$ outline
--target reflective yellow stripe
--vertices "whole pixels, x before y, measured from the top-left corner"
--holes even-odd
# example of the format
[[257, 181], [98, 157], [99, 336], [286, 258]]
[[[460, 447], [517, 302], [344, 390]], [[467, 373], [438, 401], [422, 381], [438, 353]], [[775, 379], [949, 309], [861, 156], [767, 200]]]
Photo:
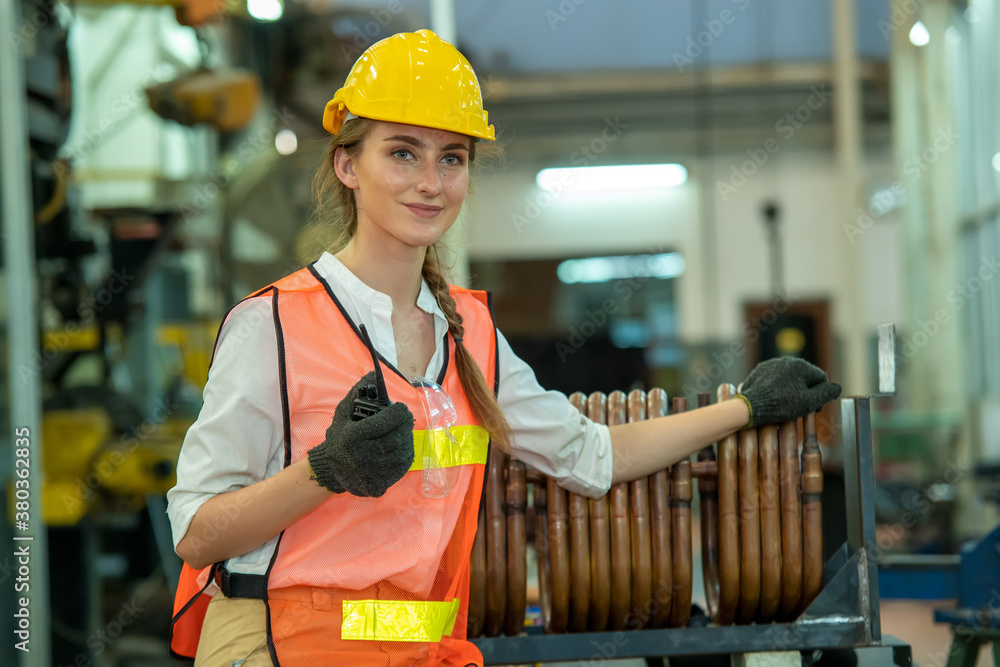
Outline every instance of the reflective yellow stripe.
[[[432, 432], [433, 436], [432, 440], [439, 467], [455, 467], [455, 466], [486, 463], [489, 438], [488, 430], [480, 426], [457, 426], [450, 428], [451, 435], [456, 439], [457, 444], [448, 437], [444, 429], [437, 429]], [[413, 431], [415, 455], [410, 471], [423, 470], [424, 451], [429, 439], [427, 430]]]
[[438, 642], [442, 636], [451, 634], [457, 617], [460, 602], [457, 598], [450, 602], [431, 601], [345, 600], [343, 606], [342, 640]]

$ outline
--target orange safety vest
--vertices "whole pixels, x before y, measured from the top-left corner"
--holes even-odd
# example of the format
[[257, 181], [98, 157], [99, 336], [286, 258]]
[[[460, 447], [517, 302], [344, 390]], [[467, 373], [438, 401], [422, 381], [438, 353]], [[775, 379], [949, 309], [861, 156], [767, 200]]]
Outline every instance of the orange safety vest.
[[[460, 446], [455, 448], [434, 438], [439, 465], [457, 468], [457, 482], [444, 498], [426, 498], [422, 491], [423, 448], [428, 441], [424, 413], [416, 389], [396, 369], [381, 359], [389, 399], [407, 403], [414, 417], [415, 461], [409, 472], [380, 498], [363, 498], [344, 493], [335, 495], [281, 533], [268, 569], [266, 598], [268, 645], [274, 665], [483, 665], [481, 652], [466, 639], [471, 548], [475, 536], [490, 438], [473, 414], [452, 359], [454, 342], [449, 339], [439, 383], [455, 404], [458, 419], [452, 431]], [[308, 450], [323, 440], [337, 404], [362, 375], [371, 370], [371, 357], [356, 328], [315, 268], [307, 267], [246, 298], [273, 298], [284, 422], [285, 467], [305, 456]], [[194, 657], [208, 601], [209, 568], [199, 571], [184, 565], [175, 600], [170, 652], [177, 657]], [[498, 383], [496, 333], [486, 294], [452, 286], [450, 292], [463, 319], [465, 345], [495, 390]]]

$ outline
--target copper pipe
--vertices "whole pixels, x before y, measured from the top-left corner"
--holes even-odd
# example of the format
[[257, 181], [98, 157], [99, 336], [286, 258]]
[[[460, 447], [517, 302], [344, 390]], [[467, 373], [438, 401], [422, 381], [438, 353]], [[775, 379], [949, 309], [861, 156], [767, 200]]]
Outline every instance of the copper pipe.
[[568, 513], [569, 517], [570, 566], [570, 603], [568, 628], [570, 632], [584, 632], [587, 628], [591, 590], [590, 540], [588, 498], [574, 493], [569, 493]]
[[480, 502], [478, 525], [472, 549], [470, 572], [470, 586], [467, 633], [470, 639], [481, 635], [484, 627], [486, 610], [486, 515], [485, 502]]
[[526, 511], [527, 499], [526, 468], [524, 463], [510, 458], [507, 467], [507, 484], [506, 488], [507, 514], [507, 563], [508, 571], [506, 612], [504, 626], [504, 633], [509, 636], [517, 636], [523, 631], [526, 611], [527, 581], [526, 546]]
[[[602, 631], [606, 629], [609, 619], [611, 591], [610, 530], [608, 499], [606, 494], [598, 498], [589, 500], [590, 531], [591, 543], [591, 594], [588, 624], [590, 631]], [[587, 400], [587, 415], [593, 421], [600, 424], [607, 424], [607, 413], [606, 396], [600, 392], [593, 392]]]
[[[709, 610], [717, 610], [719, 603], [719, 525], [718, 502], [718, 468], [715, 451], [713, 445], [709, 445], [698, 452], [697, 459], [692, 466], [692, 476], [697, 479], [700, 503], [699, 519], [700, 525], [702, 567], [707, 606]], [[710, 403], [710, 396], [706, 394], [698, 394], [698, 408], [706, 406]]]
[[821, 497], [823, 489], [822, 459], [816, 434], [816, 414], [810, 414], [805, 418], [804, 431], [804, 444], [801, 457], [801, 472], [803, 531], [803, 591], [800, 609], [807, 607], [818, 593], [822, 586], [823, 553], [822, 530], [822, 512]]
[[533, 484], [545, 484], [545, 475], [536, 469], [529, 466], [526, 471], [526, 479], [528, 483]]
[[[692, 477], [699, 480], [715, 483], [718, 476], [718, 462], [714, 460], [699, 460], [692, 462]], [[709, 488], [714, 488], [717, 493], [717, 483], [709, 486]], [[699, 484], [699, 491], [701, 491], [701, 484]], [[712, 457], [716, 456], [713, 450]], [[699, 456], [703, 454], [699, 451]]]
[[[690, 461], [686, 458], [673, 465], [671, 473], [671, 500], [673, 539], [673, 580], [674, 586], [670, 620], [671, 627], [686, 627], [690, 616], [692, 592], [692, 552], [691, 519], [692, 482]], [[675, 397], [673, 401], [674, 414], [678, 414], [686, 410], [686, 399]]]
[[[649, 478], [651, 553], [652, 574], [651, 581], [653, 600], [648, 628], [665, 628], [669, 621], [673, 592], [672, 552], [669, 469], [665, 469], [652, 474]], [[668, 396], [662, 389], [651, 389], [647, 396], [647, 415], [649, 419], [665, 416], [668, 410]]]
[[[636, 630], [645, 627], [649, 619], [652, 602], [651, 541], [649, 514], [649, 498], [648, 479], [644, 477], [629, 482], [631, 530], [632, 573], [631, 610], [628, 625], [629, 630]], [[627, 399], [628, 422], [644, 421], [646, 417], [646, 392], [636, 389], [629, 393]]]
[[534, 484], [532, 497], [535, 516], [535, 530], [534, 541], [537, 558], [539, 585], [539, 598], [543, 627], [547, 630], [551, 625], [551, 568], [549, 559], [550, 543], [548, 535], [547, 482], [543, 480]]
[[799, 483], [798, 429], [796, 421], [781, 425], [779, 432], [779, 452], [782, 528], [782, 575], [781, 596], [778, 613], [778, 619], [784, 621], [792, 620], [801, 598], [803, 579], [802, 516], [799, 494]]
[[[581, 632], [586, 630], [589, 613], [591, 568], [588, 499], [575, 493], [570, 493], [568, 509], [569, 518], [570, 564], [570, 604], [568, 628], [570, 632]], [[585, 404], [586, 397], [583, 393], [575, 392], [569, 397], [571, 404], [583, 413], [586, 409]]]
[[[624, 630], [626, 626], [631, 605], [631, 555], [628, 501], [628, 483], [613, 484], [609, 493], [611, 575], [611, 595], [608, 630]], [[626, 423], [626, 395], [620, 391], [614, 391], [608, 397], [608, 426]]]
[[778, 445], [778, 425], [767, 425], [758, 429], [760, 514], [761, 548], [761, 584], [759, 606], [757, 613], [757, 622], [769, 622], [773, 620], [778, 608], [781, 596], [782, 564]]
[[569, 600], [570, 592], [568, 502], [567, 491], [558, 486], [553, 478], [547, 478], [548, 511], [549, 527], [548, 532], [550, 543], [549, 558], [551, 570], [551, 615], [550, 626], [546, 629], [551, 633], [561, 633], [567, 630], [569, 614]]
[[751, 622], [755, 617], [759, 603], [761, 572], [758, 467], [757, 434], [756, 430], [740, 431], [738, 448], [739, 468], [741, 547], [741, 582], [740, 599], [737, 615], [737, 622], [745, 624]]
[[[710, 616], [717, 625], [728, 625], [734, 622], [740, 595], [740, 571], [741, 567], [739, 533], [740, 526], [737, 453], [738, 449], [738, 438], [736, 434], [731, 434], [718, 441], [717, 463], [718, 467], [719, 536], [719, 556], [718, 607], [714, 609], [710, 608]], [[716, 398], [720, 402], [733, 398], [736, 388], [730, 384], [719, 385]], [[706, 579], [706, 588], [716, 585]], [[713, 597], [707, 594], [710, 601]]]
[[484, 631], [487, 637], [499, 636], [503, 628], [507, 595], [506, 530], [506, 519], [504, 511], [505, 469], [505, 456], [498, 448], [491, 448], [488, 463], [486, 498], [487, 552], [487, 581], [486, 614]]

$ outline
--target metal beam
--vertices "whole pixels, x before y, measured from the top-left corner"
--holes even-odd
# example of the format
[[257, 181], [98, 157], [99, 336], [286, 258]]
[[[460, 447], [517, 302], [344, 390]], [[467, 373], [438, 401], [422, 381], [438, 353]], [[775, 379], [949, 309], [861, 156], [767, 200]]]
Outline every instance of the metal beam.
[[870, 413], [870, 399], [866, 397], [841, 399], [842, 435], [846, 506], [847, 539], [850, 552], [860, 554], [858, 591], [861, 601], [861, 610], [866, 618], [866, 643], [878, 643], [881, 639], [878, 580], [878, 564], [879, 552], [875, 535], [874, 484]]
[[[490, 110], [498, 103], [530, 103], [548, 99], [560, 100], [568, 98], [606, 98], [620, 101], [623, 96], [644, 96], [660, 94], [688, 94], [700, 86], [713, 93], [729, 90], [789, 89], [807, 88], [834, 81], [836, 70], [832, 65], [820, 63], [781, 63], [764, 68], [756, 65], [743, 65], [713, 68], [702, 74], [704, 81], [698, 82], [693, 71], [681, 72], [673, 70], [628, 70], [624, 71], [520, 75], [514, 76], [495, 75], [490, 77], [490, 85], [484, 92], [485, 100]], [[890, 72], [884, 62], [867, 62], [857, 64], [858, 83], [869, 83], [879, 90], [885, 87]]]
[[485, 664], [495, 664], [579, 660], [590, 660], [602, 663], [606, 660], [638, 657], [716, 655], [781, 650], [805, 650], [856, 646], [862, 642], [863, 625], [859, 620], [855, 622], [841, 620], [808, 624], [784, 624], [666, 629], [553, 635], [533, 634], [511, 637], [484, 638], [471, 640], [483, 653]]

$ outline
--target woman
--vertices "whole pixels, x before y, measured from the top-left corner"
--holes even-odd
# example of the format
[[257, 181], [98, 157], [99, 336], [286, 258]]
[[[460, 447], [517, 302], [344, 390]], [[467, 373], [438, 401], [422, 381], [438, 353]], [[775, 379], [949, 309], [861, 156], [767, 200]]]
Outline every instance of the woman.
[[[480, 652], [465, 639], [471, 551], [489, 446], [500, 447], [578, 493], [598, 497], [614, 483], [645, 476], [748, 424], [780, 422], [814, 411], [840, 393], [819, 369], [796, 359], [761, 364], [747, 380], [738, 399], [680, 415], [609, 428], [579, 416], [562, 394], [542, 390], [496, 329], [484, 294], [447, 285], [435, 245], [456, 220], [469, 187], [469, 168], [480, 140], [494, 140], [474, 73], [463, 55], [428, 30], [392, 36], [365, 51], [326, 110], [323, 124], [334, 136], [317, 180], [320, 205], [333, 198], [343, 236], [335, 252], [241, 301], [227, 314], [220, 331], [201, 414], [186, 437], [178, 465], [178, 483], [168, 497], [176, 550], [187, 564], [178, 594], [172, 646], [179, 655], [197, 652], [196, 665], [482, 665]], [[408, 381], [419, 376], [435, 379], [454, 404], [457, 442], [437, 452], [450, 476], [444, 497], [428, 497], [424, 487], [424, 449], [431, 423], [421, 401], [428, 394]], [[359, 389], [371, 383], [372, 360], [359, 329], [370, 332], [392, 404], [361, 420], [351, 418]]]

